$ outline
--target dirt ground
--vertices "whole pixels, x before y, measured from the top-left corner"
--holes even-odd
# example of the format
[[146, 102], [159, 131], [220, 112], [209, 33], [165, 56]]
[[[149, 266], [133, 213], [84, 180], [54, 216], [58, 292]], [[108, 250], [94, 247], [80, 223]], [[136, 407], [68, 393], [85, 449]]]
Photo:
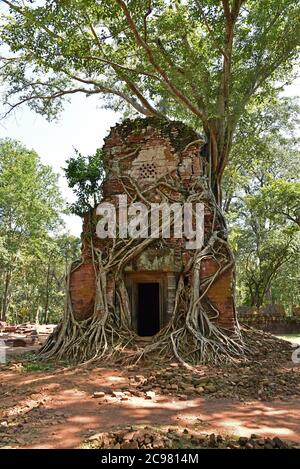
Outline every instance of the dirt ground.
[[120, 367], [83, 367], [75, 368], [37, 363], [16, 355], [9, 364], [0, 365], [0, 447], [25, 448], [78, 448], [92, 435], [98, 432], [105, 432], [131, 425], [149, 425], [157, 427], [183, 429], [200, 433], [214, 432], [224, 435], [249, 436], [254, 433], [259, 436], [270, 437], [276, 436], [286, 440], [300, 443], [300, 365], [295, 365], [285, 358], [271, 366], [267, 359], [264, 364], [256, 362], [235, 367], [210, 368], [198, 366], [194, 374], [175, 363], [160, 366]]

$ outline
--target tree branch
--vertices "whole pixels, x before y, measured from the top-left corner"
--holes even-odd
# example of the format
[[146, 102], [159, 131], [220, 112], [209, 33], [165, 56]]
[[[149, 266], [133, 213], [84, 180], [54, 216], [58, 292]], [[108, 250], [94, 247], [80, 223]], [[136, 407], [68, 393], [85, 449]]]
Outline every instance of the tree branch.
[[217, 48], [221, 53], [224, 57], [226, 55], [226, 51], [221, 47], [220, 47], [219, 43], [214, 34], [214, 32], [210, 25], [208, 21], [205, 13], [200, 2], [200, 0], [196, 0], [196, 2], [200, 11], [200, 13], [202, 17], [206, 27], [214, 42]]
[[[144, 108], [143, 114], [148, 116], [152, 116], [165, 117], [157, 111], [155, 109], [148, 101], [143, 95], [135, 84], [126, 75], [121, 72], [125, 68], [117, 64], [110, 61], [105, 58], [100, 60], [109, 64], [113, 69], [119, 78], [126, 83], [131, 92], [138, 98]], [[97, 44], [100, 51], [102, 50], [102, 45], [99, 39], [97, 32], [88, 18], [89, 25]], [[149, 14], [151, 13], [151, 9], [149, 5]]]
[[190, 101], [171, 81], [166, 73], [162, 68], [156, 61], [154, 57], [151, 49], [141, 36], [134, 21], [133, 20], [129, 11], [124, 1], [122, 0], [116, 0], [116, 1], [124, 13], [127, 21], [138, 45], [143, 48], [150, 63], [154, 68], [162, 77], [165, 84], [167, 88], [175, 98], [181, 101], [196, 115], [205, 123], [207, 121], [206, 117], [203, 112]]
[[[101, 94], [112, 94], [120, 97], [134, 108], [138, 112], [144, 115], [149, 116], [149, 110], [141, 105], [133, 98], [127, 95], [123, 92], [112, 88], [100, 86], [99, 83], [95, 89], [81, 88], [77, 88], [66, 90], [58, 90], [53, 93], [48, 95], [38, 94], [34, 94], [25, 97], [13, 104], [7, 102], [5, 103], [9, 106], [9, 110], [3, 114], [2, 119], [6, 118], [13, 110], [25, 103], [35, 100], [50, 101], [56, 99], [65, 95], [69, 95], [79, 93], [83, 93], [87, 95]], [[92, 80], [87, 80], [77, 77], [73, 75], [68, 75], [72, 78], [77, 81], [88, 84], [97, 84]], [[36, 82], [35, 85], [40, 85], [40, 82]], [[166, 118], [166, 117], [162, 115], [159, 116]], [[35, 84], [30, 84], [33, 86]]]
[[222, 0], [223, 8], [225, 17], [228, 22], [230, 18], [230, 11], [229, 0]]

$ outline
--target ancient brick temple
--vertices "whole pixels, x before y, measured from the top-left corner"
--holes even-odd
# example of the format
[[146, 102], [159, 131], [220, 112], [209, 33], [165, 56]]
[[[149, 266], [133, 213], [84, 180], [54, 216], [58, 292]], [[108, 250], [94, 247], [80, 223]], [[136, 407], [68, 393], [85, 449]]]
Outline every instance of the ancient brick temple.
[[[146, 199], [152, 202], [161, 202], [166, 194], [172, 202], [181, 201], [194, 191], [198, 193], [202, 191], [205, 202], [205, 237], [209, 236], [213, 223], [217, 223], [217, 229], [221, 230], [226, 240], [226, 232], [214, 214], [213, 197], [208, 187], [207, 168], [207, 161], [203, 153], [203, 139], [195, 132], [180, 122], [163, 122], [155, 118], [128, 120], [114, 127], [106, 139], [103, 147], [106, 176], [102, 186], [103, 201], [115, 203], [118, 195], [125, 194], [133, 201]], [[139, 336], [153, 336], [170, 320], [174, 307], [177, 284], [180, 275], [187, 271], [184, 282], [192, 282], [191, 276], [186, 268], [194, 253], [187, 250], [184, 239], [155, 239], [144, 249], [124, 264], [121, 274], [127, 289], [132, 328]], [[88, 318], [92, 314], [95, 300], [95, 266], [90, 247], [90, 237], [95, 247], [103, 251], [111, 249], [111, 240], [98, 239], [95, 232], [97, 218], [94, 211], [91, 222], [89, 216], [85, 217], [83, 231], [82, 264], [72, 274], [70, 280], [70, 293], [73, 312], [76, 319], [81, 320]], [[218, 323], [223, 328], [232, 329], [235, 323], [235, 312], [232, 293], [233, 287], [233, 268], [229, 267], [213, 284], [206, 294], [210, 304], [219, 310]], [[201, 279], [209, 278], [219, 269], [218, 261], [208, 257], [202, 260], [199, 274]], [[112, 271], [106, 280], [107, 300], [112, 310], [116, 308], [116, 278]]]

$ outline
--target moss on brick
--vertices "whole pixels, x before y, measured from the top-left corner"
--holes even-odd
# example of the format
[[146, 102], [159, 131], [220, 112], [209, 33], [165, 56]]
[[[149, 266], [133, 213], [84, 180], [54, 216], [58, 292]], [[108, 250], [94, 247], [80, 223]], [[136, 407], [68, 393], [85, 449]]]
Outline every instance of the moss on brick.
[[201, 138], [201, 135], [185, 124], [179, 121], [169, 121], [155, 117], [149, 117], [145, 118], [127, 119], [122, 123], [117, 126], [118, 132], [124, 140], [130, 134], [140, 134], [141, 130], [145, 129], [149, 126], [158, 130], [161, 135], [169, 140], [175, 151], [181, 153], [188, 144], [197, 139]]

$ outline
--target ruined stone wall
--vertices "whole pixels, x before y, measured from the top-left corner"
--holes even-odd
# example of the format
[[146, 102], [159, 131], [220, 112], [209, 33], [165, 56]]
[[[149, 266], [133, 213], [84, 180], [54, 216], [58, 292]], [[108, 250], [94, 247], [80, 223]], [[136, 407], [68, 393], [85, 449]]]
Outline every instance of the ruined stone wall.
[[[192, 188], [206, 193], [205, 222], [205, 235], [209, 233], [213, 219], [213, 210], [209, 192], [205, 192], [206, 179], [205, 168], [206, 162], [199, 154], [203, 140], [195, 132], [179, 122], [162, 122], [152, 117], [151, 119], [128, 120], [112, 129], [104, 144], [104, 162], [106, 177], [103, 186], [103, 201], [116, 203], [116, 195], [127, 193], [129, 203], [136, 200], [136, 191], [126, 189], [126, 182], [138, 181], [139, 188], [146, 190], [147, 200], [160, 203], [162, 200], [155, 191], [151, 192], [151, 186], [161, 180], [169, 180], [178, 184], [178, 191], [164, 183], [163, 189], [172, 202], [182, 202]], [[97, 217], [93, 213], [85, 216], [83, 228], [83, 265], [72, 274], [70, 284], [73, 310], [77, 319], [84, 319], [91, 314], [95, 293], [95, 270], [91, 253], [91, 237], [95, 246], [101, 250], [109, 249], [111, 241], [97, 239], [95, 232]], [[183, 271], [193, 255], [193, 251], [186, 250], [184, 240], [171, 238], [163, 241], [155, 240], [147, 250], [127, 265], [125, 270], [129, 272], [150, 271], [162, 271], [169, 275], [170, 282], [169, 293], [174, 289], [175, 277], [173, 273]], [[233, 283], [233, 274], [232, 269], [224, 273], [214, 284], [209, 293], [209, 300], [220, 309], [219, 325], [230, 330], [235, 321], [232, 297]], [[218, 267], [215, 262], [203, 260], [200, 273], [201, 277], [206, 277], [214, 273]], [[108, 297], [114, 302], [114, 282], [108, 282]], [[172, 308], [172, 295], [170, 295], [168, 309]]]

